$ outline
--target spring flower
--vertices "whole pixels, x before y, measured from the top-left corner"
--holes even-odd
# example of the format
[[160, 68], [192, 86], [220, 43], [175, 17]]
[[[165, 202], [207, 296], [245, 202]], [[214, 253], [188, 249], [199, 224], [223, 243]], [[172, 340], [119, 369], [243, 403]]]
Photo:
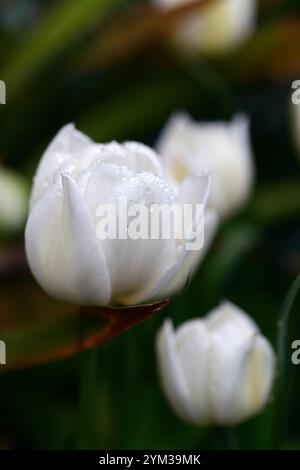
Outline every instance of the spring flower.
[[21, 176], [3, 166], [0, 166], [0, 232], [10, 232], [20, 230], [25, 223], [26, 219], [28, 198], [26, 185]]
[[[25, 235], [27, 257], [32, 271], [36, 279], [47, 292], [55, 297], [83, 305], [131, 305], [151, 300], [163, 299], [183, 288], [187, 280], [203, 256], [205, 250], [185, 250], [185, 239], [159, 239], [102, 238], [97, 235], [99, 204], [108, 204], [116, 209], [116, 217], [119, 223], [124, 215], [118, 210], [120, 201], [126, 201], [130, 207], [139, 204], [189, 204], [200, 203], [205, 205], [210, 189], [210, 179], [209, 175], [187, 178], [176, 193], [166, 179], [158, 158], [154, 151], [144, 145], [132, 142], [123, 144], [114, 142], [107, 144], [96, 144], [72, 125], [66, 125], [56, 136], [43, 155], [35, 176], [31, 197], [31, 207]], [[209, 210], [205, 217], [205, 249], [208, 245], [216, 228], [216, 215]]]
[[170, 404], [179, 417], [186, 421], [199, 425], [207, 425], [211, 424], [226, 425], [236, 424], [257, 413], [264, 407], [269, 399], [274, 377], [275, 359], [271, 345], [260, 333], [256, 325], [249, 316], [233, 304], [225, 302], [202, 319], [196, 319], [188, 321], [182, 325], [175, 331], [170, 320], [165, 321], [157, 336], [157, 351], [159, 370], [163, 389]]
[[194, 121], [186, 114], [174, 114], [167, 123], [157, 143], [157, 152], [163, 156], [165, 167], [171, 181], [174, 185], [181, 183], [187, 176], [201, 172], [211, 172], [213, 176], [210, 205], [223, 216], [228, 215], [240, 208], [248, 199], [252, 187], [254, 176], [254, 168], [249, 138], [249, 128], [248, 119], [238, 114], [230, 123], [221, 122], [209, 123], [198, 123]]
[[[178, 26], [175, 35], [175, 42], [181, 50], [189, 52], [200, 52], [209, 55], [217, 55], [227, 53], [232, 51], [242, 44], [254, 31], [256, 22], [257, 0], [219, 0], [214, 2], [198, 12], [194, 11], [189, 15], [184, 17]], [[185, 4], [190, 2], [190, 0], [153, 0], [158, 7], [165, 9]]]

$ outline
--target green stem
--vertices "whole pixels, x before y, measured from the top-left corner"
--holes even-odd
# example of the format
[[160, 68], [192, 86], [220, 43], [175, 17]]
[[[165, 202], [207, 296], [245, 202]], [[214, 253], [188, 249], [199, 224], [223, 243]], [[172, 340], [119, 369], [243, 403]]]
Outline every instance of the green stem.
[[289, 363], [288, 359], [289, 355], [288, 334], [288, 324], [291, 312], [299, 290], [300, 288], [300, 273], [289, 290], [282, 309], [279, 322], [278, 347], [278, 366], [279, 374], [277, 388], [278, 409], [276, 405], [275, 408], [276, 418], [278, 420], [278, 424], [274, 428], [280, 429], [278, 438], [276, 444], [279, 445], [284, 437], [285, 437], [287, 432], [288, 410], [288, 373]]
[[224, 443], [225, 448], [228, 450], [239, 450], [239, 446], [237, 440], [236, 434], [234, 430], [234, 428], [227, 427], [221, 429], [222, 435], [222, 439]]
[[97, 416], [96, 409], [97, 370], [97, 348], [93, 348], [82, 352], [79, 357], [79, 412], [80, 416], [79, 423], [79, 439], [78, 448], [85, 450], [94, 449], [96, 445], [96, 426], [95, 417]]

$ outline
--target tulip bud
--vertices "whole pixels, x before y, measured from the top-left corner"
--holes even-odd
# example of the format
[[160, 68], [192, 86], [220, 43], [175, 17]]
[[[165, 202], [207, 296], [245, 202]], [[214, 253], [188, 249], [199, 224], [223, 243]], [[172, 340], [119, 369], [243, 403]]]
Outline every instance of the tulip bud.
[[226, 302], [203, 318], [187, 321], [175, 331], [170, 320], [165, 321], [157, 337], [157, 353], [160, 376], [163, 389], [170, 404], [178, 416], [184, 420], [197, 425], [234, 425], [259, 412], [266, 404], [269, 399], [274, 377], [275, 365], [275, 358], [271, 345], [260, 333], [256, 325], [250, 317], [233, 304]]
[[157, 151], [164, 159], [164, 163], [171, 182], [175, 185], [180, 183], [189, 175], [205, 172], [211, 172], [213, 177], [210, 205], [223, 216], [227, 216], [241, 207], [248, 198], [252, 187], [254, 176], [254, 169], [249, 136], [249, 126], [248, 121], [245, 117], [240, 115], [235, 117], [232, 122], [200, 123], [195, 122], [187, 114], [176, 114], [170, 118], [157, 143]]
[[[249, 37], [254, 30], [256, 21], [257, 0], [218, 0], [204, 8], [194, 11], [190, 15], [186, 15], [179, 24], [175, 34], [175, 44], [182, 50], [188, 52], [200, 52], [209, 55], [217, 55], [230, 52], [235, 49]], [[186, 0], [154, 0], [155, 4], [162, 8], [168, 8], [182, 5], [189, 2]]]
[[[132, 142], [123, 144], [113, 142], [109, 144], [96, 144], [70, 124], [61, 130], [48, 147], [41, 160], [34, 181], [31, 198], [31, 208], [26, 228], [25, 236], [27, 257], [34, 276], [44, 289], [53, 296], [82, 305], [131, 305], [149, 300], [162, 300], [182, 288], [206, 250], [186, 251], [184, 238], [141, 238], [126, 237], [128, 226], [124, 225], [126, 234], [106, 237], [99, 236], [103, 228], [98, 219], [100, 209], [108, 206], [114, 210], [110, 222], [120, 226], [125, 214], [120, 204], [125, 202], [131, 208], [138, 205], [148, 206], [175, 203], [179, 205], [199, 203], [205, 205], [210, 191], [210, 175], [188, 178], [176, 192], [166, 180], [158, 158], [154, 151], [144, 145]], [[208, 210], [204, 221], [205, 239], [206, 249], [216, 228], [216, 215]], [[190, 227], [199, 226], [193, 219]]]
[[26, 220], [28, 197], [25, 183], [21, 177], [11, 170], [0, 166], [0, 232], [9, 232], [16, 231], [22, 228]]

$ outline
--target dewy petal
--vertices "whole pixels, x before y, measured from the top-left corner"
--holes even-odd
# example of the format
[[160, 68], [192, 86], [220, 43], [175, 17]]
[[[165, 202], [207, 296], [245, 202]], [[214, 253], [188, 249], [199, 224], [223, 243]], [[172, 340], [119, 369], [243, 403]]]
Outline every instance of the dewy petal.
[[211, 343], [209, 335], [204, 321], [200, 319], [188, 321], [178, 328], [176, 332], [176, 343], [182, 369], [184, 375], [190, 391], [191, 399], [191, 406], [193, 406], [193, 419], [196, 424], [209, 424], [211, 421], [211, 411], [208, 405], [210, 401], [208, 384], [209, 378], [210, 351]]
[[67, 124], [55, 136], [45, 151], [41, 159], [35, 175], [32, 193], [31, 196], [31, 203], [32, 205], [44, 194], [52, 180], [56, 172], [60, 169], [71, 163], [74, 158], [74, 154], [79, 155], [92, 146], [96, 146], [90, 138], [75, 128], [74, 124]]
[[176, 262], [172, 265], [166, 267], [155, 288], [148, 296], [150, 300], [154, 300], [164, 298], [168, 298], [184, 288], [188, 281], [203, 259], [211, 244], [218, 226], [218, 219], [217, 214], [213, 211], [207, 211], [205, 215], [204, 238], [204, 247], [200, 250], [186, 250], [184, 245], [179, 247], [178, 250]]
[[128, 156], [134, 165], [134, 169], [136, 173], [147, 172], [153, 173], [154, 175], [163, 176], [164, 174], [163, 168], [160, 162], [157, 154], [150, 148], [141, 143], [135, 142], [127, 142], [124, 144], [124, 148]]
[[[176, 252], [176, 244], [174, 239], [140, 239], [133, 240], [129, 237], [125, 239], [119, 239], [118, 233], [116, 239], [107, 238], [102, 241], [111, 281], [113, 296], [112, 302], [128, 305], [139, 303], [145, 300], [145, 293], [154, 288], [164, 266], [169, 264], [175, 260]], [[164, 203], [169, 204], [174, 201], [175, 195], [169, 185], [161, 178], [150, 173], [141, 173], [136, 175], [124, 166], [118, 166], [102, 161], [91, 172], [87, 180], [84, 194], [85, 200], [97, 225], [96, 211], [100, 204], [110, 204], [116, 208], [117, 221], [119, 221], [118, 207], [120, 200], [126, 201], [129, 207], [135, 204], [144, 203], [148, 208], [151, 203]]]
[[[171, 265], [166, 265], [161, 277], [158, 282], [156, 287], [152, 292], [148, 294], [150, 299], [154, 299], [167, 297], [184, 288], [189, 278], [193, 274], [205, 255], [210, 246], [218, 225], [218, 217], [214, 211], [207, 210], [204, 215], [204, 246], [199, 250], [186, 250], [185, 243], [188, 239], [183, 239], [177, 250], [177, 256], [175, 262]], [[206, 205], [209, 196], [211, 185], [211, 176], [208, 174], [200, 176], [192, 176], [187, 178], [179, 188], [178, 192], [177, 199], [180, 204], [193, 204], [191, 205], [199, 204]], [[189, 231], [197, 229], [200, 233], [203, 227], [201, 222], [202, 216], [201, 212], [193, 222], [193, 227], [189, 227]], [[189, 238], [189, 233], [184, 234]]]
[[96, 236], [96, 230], [89, 212], [79, 192], [74, 180], [69, 175], [61, 175], [55, 184], [33, 208], [31, 212], [27, 223], [25, 237], [27, 255], [33, 274], [45, 290], [55, 297], [81, 304], [92, 304], [105, 305], [109, 303], [111, 295], [110, 281], [103, 252], [100, 241]]
[[158, 334], [156, 342], [156, 347], [160, 378], [165, 394], [179, 417], [190, 422], [194, 422], [194, 413], [191, 401], [190, 391], [180, 361], [176, 344], [176, 338], [173, 326], [170, 320], [165, 321]]

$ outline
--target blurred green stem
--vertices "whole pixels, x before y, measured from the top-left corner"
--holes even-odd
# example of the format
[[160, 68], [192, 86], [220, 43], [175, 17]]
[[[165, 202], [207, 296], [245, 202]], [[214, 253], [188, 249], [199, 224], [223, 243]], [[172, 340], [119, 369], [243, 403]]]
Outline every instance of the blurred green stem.
[[226, 428], [221, 428], [221, 433], [222, 441], [224, 442], [224, 446], [226, 450], [238, 450], [240, 449], [238, 443], [236, 435], [234, 428], [228, 427], [224, 427]]
[[97, 414], [96, 411], [96, 399], [97, 377], [97, 348], [93, 348], [81, 353], [79, 357], [79, 419], [79, 439], [78, 448], [84, 450], [94, 449], [96, 444], [96, 427], [95, 418]]
[[275, 417], [278, 421], [278, 426], [273, 426], [279, 430], [279, 434], [276, 434], [277, 438], [276, 446], [280, 445], [286, 436], [287, 432], [288, 408], [288, 368], [289, 364], [288, 359], [289, 355], [288, 354], [289, 349], [288, 340], [288, 324], [291, 312], [297, 295], [300, 288], [300, 273], [292, 285], [288, 293], [283, 306], [279, 321], [278, 346], [278, 365], [279, 375], [277, 387], [277, 396], [278, 410], [276, 405], [275, 407]]

